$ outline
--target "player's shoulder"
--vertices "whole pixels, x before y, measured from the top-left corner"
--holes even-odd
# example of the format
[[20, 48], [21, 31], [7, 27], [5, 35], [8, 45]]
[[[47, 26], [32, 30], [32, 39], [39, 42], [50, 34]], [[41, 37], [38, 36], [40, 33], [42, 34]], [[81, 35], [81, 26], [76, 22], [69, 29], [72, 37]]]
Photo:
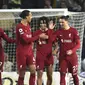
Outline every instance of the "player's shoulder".
[[23, 30], [24, 27], [22, 27], [24, 26], [20, 23], [16, 25], [16, 31]]
[[77, 32], [77, 29], [73, 27], [70, 27], [71, 31], [73, 32]]
[[73, 30], [71, 30], [73, 34], [79, 36], [79, 33], [77, 29], [72, 27], [71, 29]]
[[36, 35], [41, 33], [41, 30], [39, 29], [35, 31], [34, 30], [33, 34]]
[[1, 28], [0, 28], [1, 31], [3, 29]]
[[62, 32], [62, 28], [60, 28], [56, 30], [57, 33]]
[[33, 32], [35, 33], [40, 33], [40, 29], [39, 29], [35, 31]]
[[1, 27], [0, 30], [0, 32], [3, 32], [4, 31]]
[[62, 32], [61, 31], [60, 29], [56, 29], [56, 31], [54, 31], [54, 35], [58, 35]]
[[39, 29], [37, 29], [36, 32], [41, 32], [41, 30]]
[[18, 28], [22, 27], [22, 24], [20, 23], [19, 22], [16, 26], [16, 28]]
[[49, 29], [46, 31], [55, 31], [53, 29]]

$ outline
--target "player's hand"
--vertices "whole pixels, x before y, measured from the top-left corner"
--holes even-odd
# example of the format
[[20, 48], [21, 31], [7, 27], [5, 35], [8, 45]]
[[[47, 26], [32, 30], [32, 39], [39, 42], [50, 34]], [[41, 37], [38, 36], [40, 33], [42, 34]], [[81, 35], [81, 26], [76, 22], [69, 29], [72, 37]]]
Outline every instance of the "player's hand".
[[68, 50], [66, 53], [68, 54], [66, 55], [71, 55], [73, 53], [72, 50]]
[[43, 39], [48, 39], [48, 35], [47, 35], [44, 33], [43, 33], [38, 36]]
[[54, 29], [54, 28], [56, 24], [54, 24], [52, 20], [49, 22], [49, 29]]

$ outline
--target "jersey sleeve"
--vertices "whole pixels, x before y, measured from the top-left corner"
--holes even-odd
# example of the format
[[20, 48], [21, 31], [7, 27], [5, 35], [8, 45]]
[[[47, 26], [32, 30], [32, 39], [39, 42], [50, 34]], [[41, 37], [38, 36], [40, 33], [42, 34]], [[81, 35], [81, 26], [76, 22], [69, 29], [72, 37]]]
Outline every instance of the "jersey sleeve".
[[49, 36], [48, 40], [51, 40], [53, 43], [53, 36], [54, 30], [53, 29], [49, 29], [48, 32], [48, 36]]
[[80, 39], [78, 31], [75, 29], [74, 32], [74, 38], [75, 40]]
[[75, 51], [80, 48], [80, 39], [78, 31], [75, 29], [74, 32], [74, 39], [75, 45], [73, 49], [72, 50], [73, 52], [77, 52]]
[[8, 42], [9, 43], [15, 43], [17, 41], [15, 39], [9, 38], [7, 34], [2, 30], [1, 29], [2, 38]]
[[59, 37], [58, 38], [59, 32], [57, 29], [54, 33], [53, 31], [53, 34], [51, 36], [52, 41], [55, 42]]
[[76, 44], [75, 46], [72, 50], [73, 53], [77, 51], [76, 50], [80, 48], [80, 40], [78, 40], [77, 39]]
[[49, 34], [52, 35], [53, 35], [54, 31], [53, 29], [49, 29]]
[[40, 37], [38, 36], [33, 36], [32, 38], [32, 35], [27, 33], [26, 31], [25, 33], [25, 30], [21, 28], [19, 28], [18, 31], [19, 34], [21, 39], [27, 43], [30, 43], [38, 39]]
[[38, 30], [34, 32], [32, 32], [32, 35], [33, 37], [39, 35], [40, 33], [39, 34]]

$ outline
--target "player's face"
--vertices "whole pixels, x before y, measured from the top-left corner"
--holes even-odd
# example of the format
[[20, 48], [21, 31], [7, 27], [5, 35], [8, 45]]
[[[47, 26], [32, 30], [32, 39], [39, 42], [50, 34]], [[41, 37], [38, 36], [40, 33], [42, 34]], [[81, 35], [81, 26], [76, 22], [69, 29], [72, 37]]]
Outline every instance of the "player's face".
[[65, 28], [68, 23], [69, 22], [64, 19], [59, 19], [60, 26], [63, 28]]
[[51, 21], [50, 19], [49, 24], [54, 24], [52, 19]]
[[44, 30], [47, 28], [46, 21], [47, 20], [41, 20], [40, 23], [40, 27], [43, 31]]
[[30, 23], [32, 19], [32, 15], [31, 11], [27, 17], [26, 16], [27, 22], [29, 22]]

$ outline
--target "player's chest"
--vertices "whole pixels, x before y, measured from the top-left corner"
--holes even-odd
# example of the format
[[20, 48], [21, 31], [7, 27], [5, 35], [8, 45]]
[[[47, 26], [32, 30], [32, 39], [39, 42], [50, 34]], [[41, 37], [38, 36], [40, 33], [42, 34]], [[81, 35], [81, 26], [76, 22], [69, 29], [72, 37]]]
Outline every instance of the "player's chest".
[[69, 32], [61, 32], [59, 36], [60, 41], [63, 43], [72, 43], [74, 39], [73, 33]]
[[[38, 40], [38, 44], [41, 45], [47, 44], [47, 40], [45, 39], [39, 38]], [[44, 34], [48, 35], [48, 31], [43, 32], [41, 31], [40, 30], [39, 34], [45, 33]]]
[[24, 31], [26, 34], [31, 34], [31, 28], [27, 27], [26, 28], [25, 26]]

